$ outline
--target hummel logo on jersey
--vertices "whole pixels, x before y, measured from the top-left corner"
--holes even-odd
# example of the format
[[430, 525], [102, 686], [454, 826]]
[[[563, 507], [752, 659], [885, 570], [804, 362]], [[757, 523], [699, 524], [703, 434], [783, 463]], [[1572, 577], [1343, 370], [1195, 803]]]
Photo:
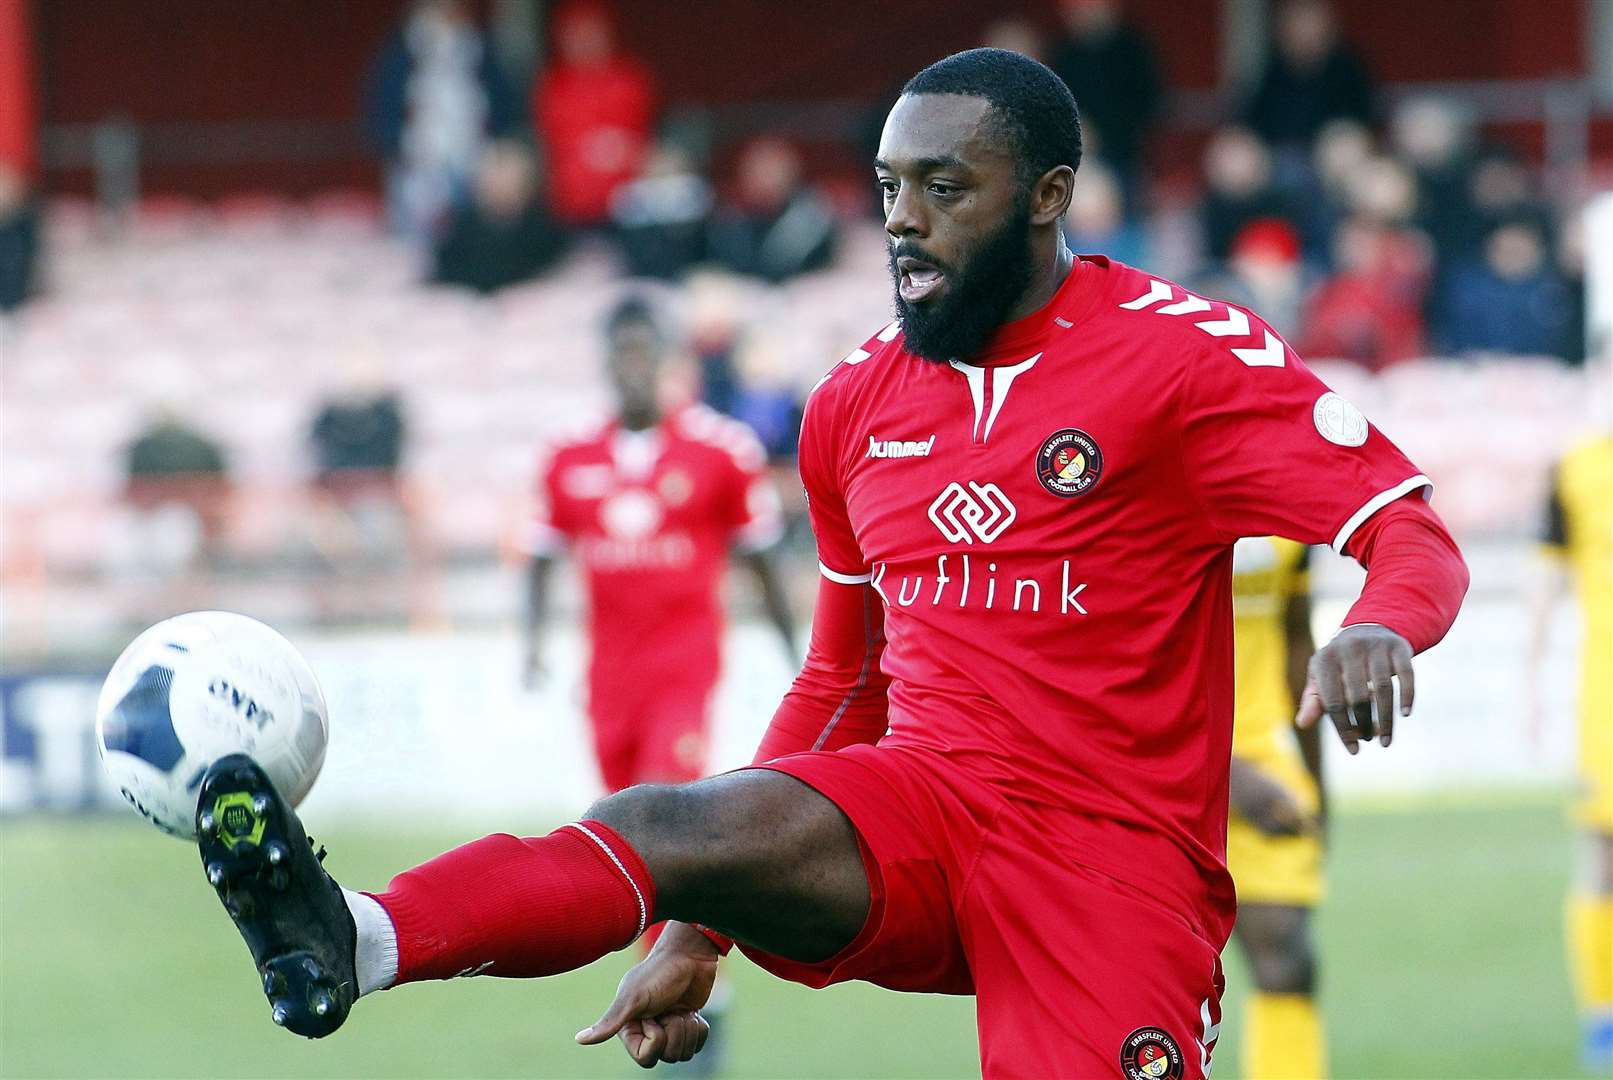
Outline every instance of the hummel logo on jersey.
[[950, 483], [931, 504], [928, 511], [930, 518], [946, 540], [952, 543], [967, 543], [973, 538], [984, 544], [991, 544], [1017, 517], [1016, 508], [997, 485], [989, 483], [983, 485], [970, 481], [967, 489], [955, 481]]
[[914, 441], [908, 440], [882, 440], [870, 435], [866, 458], [904, 458], [929, 456], [936, 440], [936, 435], [932, 434], [927, 440]]

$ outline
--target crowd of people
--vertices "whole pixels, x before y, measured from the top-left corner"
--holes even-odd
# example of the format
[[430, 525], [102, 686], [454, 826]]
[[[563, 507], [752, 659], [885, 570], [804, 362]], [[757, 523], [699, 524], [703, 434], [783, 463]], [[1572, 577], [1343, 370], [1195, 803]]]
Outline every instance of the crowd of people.
[[[1539, 173], [1512, 148], [1488, 141], [1460, 103], [1433, 95], [1388, 102], [1362, 57], [1344, 40], [1326, 0], [1293, 0], [1276, 8], [1268, 52], [1257, 78], [1224, 105], [1225, 122], [1205, 138], [1196, 190], [1187, 202], [1155, 179], [1149, 163], [1165, 133], [1167, 74], [1146, 34], [1127, 19], [1121, 0], [1059, 0], [1056, 27], [1010, 17], [990, 26], [985, 41], [1041, 58], [1069, 84], [1082, 109], [1087, 154], [1066, 228], [1072, 247], [1177, 275], [1204, 292], [1258, 309], [1306, 355], [1352, 360], [1374, 370], [1416, 357], [1498, 353], [1584, 359], [1584, 271], [1572, 213], [1547, 199]], [[727, 176], [711, 176], [704, 149], [663, 130], [655, 75], [618, 44], [610, 9], [600, 0], [578, 0], [558, 7], [550, 29], [551, 54], [524, 100], [493, 61], [493, 45], [459, 0], [421, 0], [378, 60], [371, 89], [371, 129], [385, 156], [390, 222], [430, 251], [430, 279], [488, 292], [543, 274], [579, 239], [610, 241], [627, 276], [678, 281], [707, 268], [775, 284], [828, 265], [836, 253], [837, 213], [814, 183], [800, 149], [782, 138], [758, 138], [736, 148]], [[708, 366], [710, 403], [728, 409], [737, 389], [728, 357]], [[1185, 211], [1193, 226], [1185, 246], [1171, 228]], [[791, 439], [782, 435], [772, 449], [787, 454]]]

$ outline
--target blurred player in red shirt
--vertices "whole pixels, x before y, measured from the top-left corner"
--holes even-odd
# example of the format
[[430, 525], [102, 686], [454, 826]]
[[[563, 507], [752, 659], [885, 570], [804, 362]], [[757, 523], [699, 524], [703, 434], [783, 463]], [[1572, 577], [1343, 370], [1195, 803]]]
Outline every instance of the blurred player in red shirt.
[[[1272, 535], [1330, 545], [1370, 566], [1364, 588], [1339, 634], [1312, 657], [1299, 722], [1329, 717], [1351, 754], [1376, 737], [1386, 745], [1414, 699], [1412, 654], [1438, 642], [1455, 618], [1468, 578], [1457, 548], [1426, 502], [1429, 481], [1349, 402], [1327, 389], [1259, 317], [1106, 258], [1071, 254], [1060, 231], [1082, 150], [1075, 104], [1056, 74], [1020, 54], [982, 48], [945, 58], [911, 78], [887, 119], [874, 169], [883, 199], [897, 317], [829, 372], [806, 401], [800, 465], [823, 570], [807, 660], [749, 768], [683, 786], [640, 786], [602, 800], [581, 820], [540, 838], [486, 837], [401, 874], [380, 894], [339, 892], [310, 852], [292, 811], [266, 791], [262, 828], [298, 854], [281, 892], [221, 860], [237, 837], [202, 837], [203, 861], [220, 860], [217, 886], [234, 915], [287, 1027], [317, 1037], [336, 1029], [358, 991], [473, 972], [527, 978], [573, 969], [633, 940], [655, 919], [675, 920], [580, 1043], [620, 1037], [639, 1064], [690, 1059], [707, 1038], [700, 1009], [730, 937], [768, 971], [813, 987], [856, 978], [899, 990], [975, 994], [985, 1077], [1110, 1076], [1155, 1080], [1207, 1077], [1219, 1027], [1220, 962], [1236, 907], [1225, 858], [1233, 706], [1232, 548], [1238, 537]], [[262, 791], [266, 781], [240, 758], [221, 761], [202, 784], [201, 806]]]
[[670, 344], [662, 323], [647, 300], [632, 295], [617, 305], [606, 320], [607, 371], [617, 406], [611, 419], [551, 445], [537, 483], [536, 514], [529, 534], [530, 573], [525, 639], [525, 670], [529, 687], [543, 671], [543, 643], [555, 556], [568, 549], [575, 558], [585, 587], [591, 655], [588, 667], [589, 709], [598, 764], [607, 790], [617, 791], [636, 783], [692, 781], [706, 772], [710, 703], [719, 673], [723, 623], [720, 592], [731, 549], [755, 572], [767, 612], [793, 664], [797, 658], [793, 625], [770, 551], [783, 534], [782, 512], [761, 444], [745, 425], [698, 404], [662, 411], [661, 368]]

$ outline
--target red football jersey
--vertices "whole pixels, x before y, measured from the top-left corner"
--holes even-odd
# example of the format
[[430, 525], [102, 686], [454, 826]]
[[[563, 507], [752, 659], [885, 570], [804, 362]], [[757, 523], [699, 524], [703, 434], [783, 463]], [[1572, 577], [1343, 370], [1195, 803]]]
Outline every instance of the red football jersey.
[[1237, 537], [1274, 535], [1346, 549], [1352, 531], [1376, 509], [1430, 483], [1353, 405], [1328, 390], [1259, 317], [1102, 257], [1082, 257], [1044, 310], [1004, 327], [972, 363], [935, 364], [906, 353], [896, 323], [853, 352], [817, 385], [806, 406], [800, 462], [824, 575], [839, 582], [870, 581], [886, 604], [884, 670], [890, 677], [888, 743], [936, 749], [1026, 803], [1051, 810], [1048, 842], [1066, 845], [1077, 859], [1163, 899], [1223, 941], [1232, 924], [1232, 887], [1223, 865], [1233, 694], [1231, 559]]
[[593, 653], [589, 670], [594, 680], [641, 680], [658, 668], [716, 671], [721, 635], [720, 588], [730, 549], [769, 547], [782, 533], [782, 518], [778, 496], [766, 474], [764, 449], [749, 428], [702, 405], [678, 410], [651, 431], [629, 432], [612, 421], [576, 439], [556, 442], [540, 475], [528, 551], [538, 554], [568, 546], [579, 563], [588, 596]]

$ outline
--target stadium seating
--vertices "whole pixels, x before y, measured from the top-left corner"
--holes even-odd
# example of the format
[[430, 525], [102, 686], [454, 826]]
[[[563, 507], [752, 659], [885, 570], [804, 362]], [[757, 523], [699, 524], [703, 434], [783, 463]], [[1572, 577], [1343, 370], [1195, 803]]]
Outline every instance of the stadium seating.
[[[338, 192], [299, 205], [268, 197], [241, 197], [213, 207], [173, 199], [144, 205], [120, 230], [110, 230], [84, 202], [61, 201], [49, 216], [48, 294], [0, 325], [5, 422], [1, 428], [6, 584], [16, 586], [20, 574], [102, 574], [116, 569], [124, 448], [158, 411], [174, 412], [224, 445], [238, 489], [234, 512], [255, 501], [254, 515], [300, 512], [298, 499], [281, 497], [310, 477], [307, 429], [320, 402], [340, 388], [349, 358], [362, 353], [380, 358], [386, 381], [401, 390], [410, 427], [404, 479], [433, 552], [491, 561], [518, 525], [535, 448], [546, 434], [605, 403], [597, 365], [598, 319], [620, 287], [608, 253], [586, 248], [541, 281], [484, 299], [456, 290], [422, 286], [417, 257], [381, 232], [368, 197]], [[1357, 403], [1435, 477], [1442, 512], [1459, 532], [1519, 536], [1534, 528], [1548, 463], [1586, 422], [1584, 376], [1550, 360], [1459, 362], [1432, 359], [1398, 366], [1376, 378], [1351, 365], [1317, 361], [1326, 379]], [[855, 226], [839, 266], [772, 291], [759, 285], [744, 293], [746, 308], [776, 336], [801, 389], [888, 318], [888, 287], [877, 229]], [[287, 533], [281, 523], [257, 536]]]

